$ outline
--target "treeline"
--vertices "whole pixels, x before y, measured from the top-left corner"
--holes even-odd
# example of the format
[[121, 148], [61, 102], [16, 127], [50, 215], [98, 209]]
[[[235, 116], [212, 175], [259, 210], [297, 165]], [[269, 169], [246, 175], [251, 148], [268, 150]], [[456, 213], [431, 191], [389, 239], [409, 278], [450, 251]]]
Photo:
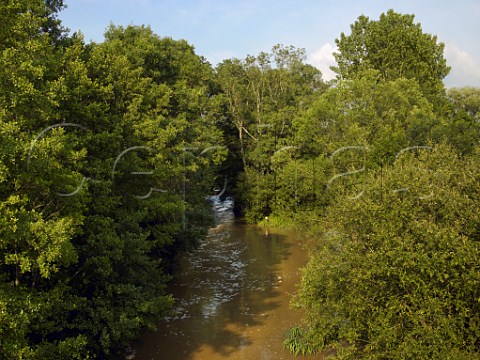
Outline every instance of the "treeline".
[[480, 137], [480, 89], [468, 88], [445, 91], [442, 80], [450, 71], [443, 56], [443, 45], [433, 36], [424, 33], [411, 15], [403, 15], [390, 11], [375, 21], [361, 15], [352, 26], [350, 35], [341, 34], [337, 42], [337, 82], [318, 97], [310, 107], [294, 120], [296, 153], [291, 151], [277, 177], [283, 177], [282, 192], [294, 187], [289, 197], [297, 199], [288, 209], [279, 209], [277, 216], [283, 217], [286, 210], [299, 222], [308, 227], [314, 242], [309, 264], [302, 270], [302, 282], [294, 303], [305, 310], [305, 323], [291, 331], [285, 345], [298, 355], [323, 350], [339, 359], [478, 359], [480, 346], [480, 219], [478, 209], [480, 197]]
[[211, 220], [205, 198], [214, 188], [217, 166], [225, 156], [221, 134], [215, 125], [217, 107], [212, 96], [216, 92], [212, 67], [186, 42], [159, 37], [146, 27], [108, 27], [102, 44], [86, 44], [80, 34], [68, 36], [55, 15], [63, 6], [62, 1], [14, 0], [0, 2], [0, 199], [0, 359], [75, 359], [104, 358], [119, 352], [146, 327], [152, 328], [171, 307], [172, 299], [164, 290], [168, 277], [164, 267], [176, 251], [193, 248], [206, 232], [205, 227]]
[[292, 329], [284, 345], [297, 355], [323, 351], [338, 359], [477, 359], [480, 355], [480, 216], [478, 210], [480, 195], [480, 88], [445, 89], [443, 79], [450, 71], [443, 56], [444, 45], [434, 36], [424, 33], [412, 15], [402, 15], [390, 10], [375, 21], [361, 15], [352, 26], [350, 35], [342, 33], [336, 41], [337, 78], [329, 84], [322, 83], [319, 72], [303, 63], [304, 53], [293, 48], [275, 47], [273, 53], [222, 62], [216, 69], [223, 96], [227, 98], [225, 134], [241, 170], [237, 175], [235, 198], [249, 221], [254, 222], [293, 223], [307, 230], [312, 240], [310, 261], [302, 271], [302, 282], [293, 304], [306, 312], [304, 323]]
[[342, 33], [337, 41], [337, 79], [325, 84], [319, 71], [305, 62], [305, 51], [280, 45], [258, 55], [226, 60], [214, 68], [186, 42], [160, 37], [144, 26], [108, 27], [103, 43], [85, 43], [81, 34], [68, 35], [56, 15], [65, 6], [61, 0], [12, 0], [0, 3], [0, 200], [0, 359], [81, 359], [114, 357], [145, 328], [155, 328], [156, 320], [168, 312], [173, 300], [164, 290], [169, 277], [165, 268], [176, 251], [193, 249], [205, 234], [211, 218], [206, 198], [214, 187], [235, 198], [236, 211], [252, 222], [294, 223], [308, 229], [314, 243], [295, 302], [306, 314], [304, 325], [292, 329], [285, 345], [298, 355], [327, 349], [339, 358], [477, 358], [480, 342], [479, 193], [480, 90], [475, 88], [445, 90], [442, 80], [450, 72], [436, 37], [424, 33], [413, 17], [390, 11], [374, 21], [360, 15], [348, 36]]

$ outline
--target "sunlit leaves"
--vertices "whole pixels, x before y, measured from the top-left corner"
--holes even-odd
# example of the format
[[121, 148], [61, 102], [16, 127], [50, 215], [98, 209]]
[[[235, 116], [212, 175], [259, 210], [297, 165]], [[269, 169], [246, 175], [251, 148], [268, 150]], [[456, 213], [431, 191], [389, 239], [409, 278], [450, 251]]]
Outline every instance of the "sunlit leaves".
[[385, 80], [393, 80], [401, 78], [414, 79], [419, 83], [423, 94], [436, 105], [444, 90], [442, 80], [449, 72], [450, 68], [446, 64], [443, 54], [444, 43], [437, 43], [437, 37], [423, 32], [420, 24], [414, 22], [414, 15], [402, 14], [390, 10], [386, 13], [381, 14], [379, 20], [372, 20], [362, 14], [355, 23], [351, 25], [351, 35], [340, 34], [340, 38], [335, 40], [339, 51], [334, 54], [339, 67], [334, 68], [341, 79], [352, 79], [365, 69], [376, 69]]
[[[476, 259], [479, 255], [478, 240], [478, 225], [480, 221], [476, 207], [478, 195], [478, 170], [475, 164], [478, 155], [462, 159], [444, 145], [419, 154], [409, 153], [393, 165], [371, 174], [368, 178], [362, 200], [340, 197], [329, 207], [326, 218], [322, 222], [323, 235], [318, 240], [318, 247], [303, 273], [302, 287], [296, 302], [306, 309], [309, 328], [296, 337], [295, 347], [306, 351], [305, 345], [311, 349], [350, 348], [351, 352], [346, 358], [365, 356], [372, 358], [415, 358], [419, 359], [438, 358], [446, 354], [458, 354], [464, 358], [474, 358], [478, 339], [478, 321], [479, 269]], [[315, 339], [313, 347], [309, 339]]]

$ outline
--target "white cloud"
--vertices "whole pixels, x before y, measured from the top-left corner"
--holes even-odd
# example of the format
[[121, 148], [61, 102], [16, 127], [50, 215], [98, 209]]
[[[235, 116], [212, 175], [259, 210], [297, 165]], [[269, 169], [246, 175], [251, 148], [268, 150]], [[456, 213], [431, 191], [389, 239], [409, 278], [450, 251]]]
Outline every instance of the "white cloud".
[[445, 82], [447, 87], [476, 86], [480, 86], [480, 65], [477, 60], [472, 55], [458, 47], [457, 45], [451, 42], [445, 42], [445, 47], [444, 54], [448, 64], [451, 68], [450, 74], [446, 77]]
[[335, 66], [336, 62], [333, 54], [337, 49], [329, 43], [326, 43], [318, 49], [309, 54], [307, 58], [307, 63], [311, 64], [317, 68], [322, 72], [322, 76], [325, 81], [332, 80], [336, 75], [330, 68], [330, 66]]

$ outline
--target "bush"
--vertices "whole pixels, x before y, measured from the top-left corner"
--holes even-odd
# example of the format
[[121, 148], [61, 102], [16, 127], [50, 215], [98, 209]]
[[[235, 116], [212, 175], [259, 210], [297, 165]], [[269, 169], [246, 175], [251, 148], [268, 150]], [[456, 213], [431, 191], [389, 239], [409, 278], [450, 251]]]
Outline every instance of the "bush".
[[292, 331], [286, 345], [297, 353], [309, 353], [333, 348], [337, 358], [354, 359], [471, 359], [479, 357], [480, 333], [480, 252], [479, 240], [480, 218], [478, 207], [480, 198], [478, 153], [467, 158], [460, 158], [451, 150], [442, 145], [430, 151], [404, 153], [392, 166], [372, 172], [366, 178], [363, 195], [359, 200], [340, 196], [329, 208], [321, 226], [323, 236], [304, 271], [301, 287], [294, 304], [306, 310], [306, 327]]

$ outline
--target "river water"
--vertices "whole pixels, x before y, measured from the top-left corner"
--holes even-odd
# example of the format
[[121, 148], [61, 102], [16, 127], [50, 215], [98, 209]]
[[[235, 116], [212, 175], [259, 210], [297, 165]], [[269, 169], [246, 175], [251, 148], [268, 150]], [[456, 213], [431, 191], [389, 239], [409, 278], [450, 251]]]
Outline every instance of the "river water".
[[[195, 252], [181, 258], [173, 281], [168, 290], [175, 296], [174, 313], [160, 322], [158, 332], [145, 334], [136, 348], [137, 353], [136, 360], [176, 360], [273, 359], [298, 359], [282, 347], [285, 333], [295, 324], [300, 322], [301, 313], [289, 307], [289, 303], [299, 281], [299, 268], [307, 262], [307, 256], [299, 238], [293, 233], [250, 225], [234, 218], [229, 200], [215, 203], [217, 227], [210, 229], [208, 237]], [[321, 359], [321, 356], [309, 356], [304, 359]]]

